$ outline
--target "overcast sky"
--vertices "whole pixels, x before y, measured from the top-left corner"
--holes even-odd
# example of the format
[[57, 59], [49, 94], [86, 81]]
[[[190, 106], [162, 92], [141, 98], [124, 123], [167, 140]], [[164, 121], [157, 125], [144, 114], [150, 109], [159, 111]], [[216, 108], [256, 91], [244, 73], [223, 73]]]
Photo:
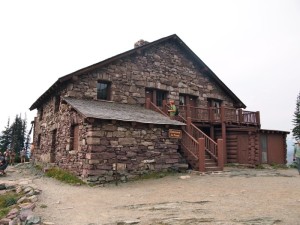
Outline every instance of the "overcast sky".
[[212, 0], [182, 1], [171, 0], [147, 1], [140, 0], [134, 1], [91, 1], [73, 1], [53, 0], [49, 1], [33, 0], [9, 0], [0, 2], [0, 98], [1, 102], [0, 119], [0, 132], [4, 129], [9, 117], [13, 120], [16, 114], [27, 115], [28, 122], [34, 119], [37, 110], [30, 112], [28, 107], [60, 77], [133, 48], [134, 43], [140, 39], [151, 42], [176, 33], [244, 103], [249, 111], [260, 111], [262, 128], [289, 131], [293, 128], [292, 120], [296, 105], [296, 99], [300, 89], [300, 0], [256, 0], [216, 1]]

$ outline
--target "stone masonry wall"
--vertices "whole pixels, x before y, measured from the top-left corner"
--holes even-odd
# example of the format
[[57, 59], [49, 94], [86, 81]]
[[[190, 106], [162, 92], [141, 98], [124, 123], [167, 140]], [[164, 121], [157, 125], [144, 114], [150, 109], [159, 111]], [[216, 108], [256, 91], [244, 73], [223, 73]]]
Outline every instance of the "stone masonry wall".
[[224, 105], [229, 106], [233, 106], [232, 100], [228, 98], [220, 88], [205, 75], [199, 72], [199, 70], [187, 55], [182, 53], [181, 49], [177, 45], [170, 43], [166, 43], [151, 48], [144, 52], [138, 53], [115, 61], [95, 71], [77, 77], [73, 77], [73, 81], [68, 86], [66, 90], [64, 90], [63, 95], [73, 97], [91, 99], [97, 99], [97, 93], [96, 85], [99, 80], [110, 81], [112, 86], [112, 101], [133, 104], [145, 104], [145, 88], [154, 88], [167, 91], [168, 97], [175, 100], [177, 105], [179, 101], [179, 94], [188, 94], [198, 96], [198, 106], [207, 106], [207, 98], [216, 98], [224, 101]]
[[[91, 123], [86, 121], [66, 103], [60, 105], [59, 112], [54, 112], [53, 101], [50, 100], [44, 107], [43, 120], [36, 119], [34, 142], [37, 143], [37, 138], [40, 133], [41, 136], [40, 145], [35, 147], [35, 157], [38, 162], [47, 163], [51, 162], [51, 156], [54, 164], [75, 174], [82, 177], [89, 182], [98, 183], [104, 183], [114, 180], [114, 170], [118, 164], [119, 179], [124, 181], [149, 172], [171, 169], [178, 170], [187, 169], [187, 165], [181, 156], [178, 152], [178, 139], [172, 139], [168, 137], [168, 128], [162, 125], [136, 124], [118, 121], [105, 121], [96, 120]], [[76, 124], [79, 126], [79, 145], [78, 150], [71, 149], [70, 128]], [[56, 136], [55, 147], [52, 146], [52, 133], [56, 129]]]
[[84, 165], [83, 175], [89, 182], [100, 183], [110, 182], [115, 179], [116, 169], [120, 180], [125, 181], [146, 173], [171, 169], [178, 170], [187, 169], [187, 165], [181, 156], [178, 152], [178, 139], [172, 139], [168, 137], [168, 129], [163, 126], [150, 126], [147, 124], [135, 124], [133, 127], [131, 123], [118, 121], [114, 123], [110, 121], [99, 121], [93, 124], [93, 128], [88, 132], [87, 136], [88, 152], [86, 156], [86, 162]]
[[[72, 110], [70, 106], [66, 104], [60, 104], [59, 112], [54, 112], [53, 99], [44, 104], [43, 110], [43, 118], [40, 122], [38, 116], [35, 120], [35, 132], [34, 139], [35, 147], [34, 154], [37, 161], [45, 163], [53, 162], [60, 167], [68, 170], [77, 175], [81, 175], [82, 173], [83, 163], [87, 149], [86, 137], [90, 125], [84, 122], [84, 120], [76, 111]], [[78, 123], [79, 129], [79, 147], [77, 152], [70, 148], [70, 133], [71, 125], [74, 125]], [[53, 131], [56, 130], [56, 140], [53, 146]], [[40, 145], [37, 144], [39, 134], [40, 136]]]

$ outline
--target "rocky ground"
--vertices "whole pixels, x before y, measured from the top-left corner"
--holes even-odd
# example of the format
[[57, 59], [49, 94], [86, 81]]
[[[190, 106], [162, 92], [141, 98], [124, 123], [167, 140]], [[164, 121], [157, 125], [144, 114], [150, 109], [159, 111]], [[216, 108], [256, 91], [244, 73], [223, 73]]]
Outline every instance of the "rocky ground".
[[261, 169], [263, 170], [227, 167], [224, 172], [220, 173], [201, 175], [197, 173], [180, 174], [152, 180], [144, 180], [116, 185], [112, 184], [103, 187], [73, 186], [62, 183], [51, 178], [44, 177], [42, 173], [33, 169], [30, 163], [8, 168], [8, 173], [6, 177], [1, 177], [1, 183], [12, 182], [23, 184], [41, 190], [38, 201], [33, 214], [41, 216], [43, 223], [50, 225], [121, 225], [125, 224], [154, 225], [187, 225], [191, 224], [250, 225], [270, 225], [274, 224], [291, 225], [300, 224], [300, 177], [295, 169]]

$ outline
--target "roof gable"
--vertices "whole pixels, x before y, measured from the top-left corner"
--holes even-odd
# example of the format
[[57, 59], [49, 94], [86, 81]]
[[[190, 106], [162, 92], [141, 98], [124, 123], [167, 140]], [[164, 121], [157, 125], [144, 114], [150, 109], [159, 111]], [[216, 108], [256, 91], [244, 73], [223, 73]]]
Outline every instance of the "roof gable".
[[175, 34], [171, 35], [135, 48], [112, 57], [92, 65], [86, 67], [64, 76], [59, 78], [53, 85], [34, 102], [30, 108], [32, 110], [39, 107], [40, 104], [57, 90], [57, 89], [61, 84], [66, 82], [74, 77], [102, 67], [110, 63], [123, 58], [140, 52], [145, 51], [153, 46], [169, 41], [173, 41], [185, 52], [193, 59], [201, 72], [211, 78], [225, 93], [229, 95], [238, 106], [242, 108], [246, 108], [246, 105], [226, 86], [216, 75], [186, 44]]

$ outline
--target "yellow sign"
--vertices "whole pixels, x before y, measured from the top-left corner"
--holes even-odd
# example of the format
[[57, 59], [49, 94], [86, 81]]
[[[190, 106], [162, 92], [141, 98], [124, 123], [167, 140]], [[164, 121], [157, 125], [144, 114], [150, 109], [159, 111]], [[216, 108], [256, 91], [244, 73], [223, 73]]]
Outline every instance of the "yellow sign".
[[169, 129], [169, 137], [172, 138], [176, 138], [181, 139], [182, 137], [182, 131], [181, 130]]

